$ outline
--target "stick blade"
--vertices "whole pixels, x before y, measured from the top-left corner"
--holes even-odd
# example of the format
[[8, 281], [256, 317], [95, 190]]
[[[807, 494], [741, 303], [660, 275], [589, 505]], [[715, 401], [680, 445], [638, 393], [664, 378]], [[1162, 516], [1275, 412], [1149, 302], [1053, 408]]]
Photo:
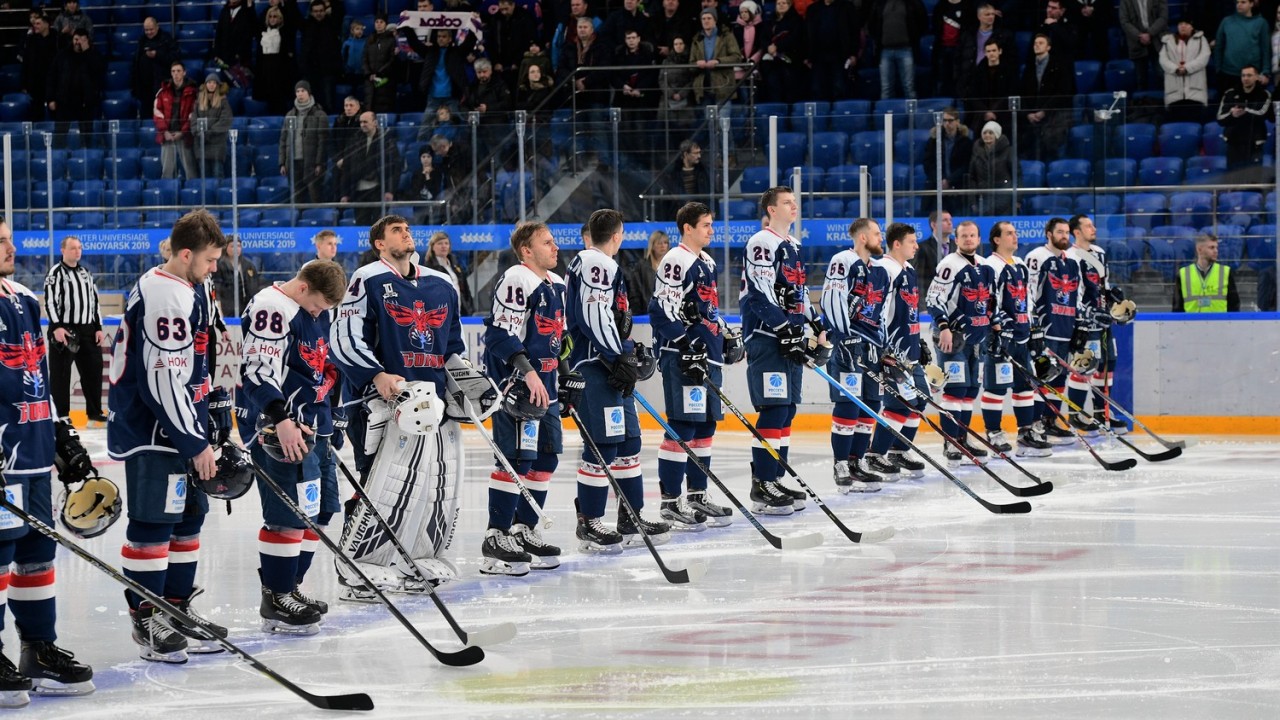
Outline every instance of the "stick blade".
[[1127, 471], [1137, 466], [1137, 460], [1133, 458], [1127, 458], [1123, 460], [1114, 462], [1108, 461], [1103, 461], [1103, 467], [1110, 471]]
[[686, 568], [678, 569], [665, 570], [664, 574], [668, 581], [674, 584], [687, 584], [701, 579], [706, 573], [708, 569], [706, 563], [699, 561], [693, 561]]
[[1151, 462], [1161, 462], [1171, 460], [1182, 455], [1182, 448], [1178, 447], [1174, 447], [1166, 451], [1152, 454], [1148, 454], [1144, 453], [1144, 457]]
[[818, 532], [805, 533], [780, 537], [780, 542], [779, 549], [786, 550], [800, 550], [807, 549], [819, 546], [824, 542], [824, 538], [822, 534]]
[[1026, 514], [1031, 512], [1032, 508], [1029, 502], [1024, 501], [1008, 504], [996, 504], [983, 501], [983, 506], [992, 512], [998, 514]]
[[473, 665], [482, 661], [485, 657], [484, 651], [478, 646], [471, 645], [455, 652], [446, 652], [438, 650], [433, 650], [433, 654], [439, 662], [447, 666], [462, 667]]
[[887, 527], [875, 530], [862, 533], [858, 541], [861, 544], [871, 544], [883, 542], [893, 537], [896, 533], [895, 527]]
[[1022, 497], [1034, 497], [1044, 495], [1052, 491], [1053, 487], [1052, 482], [1047, 481], [1038, 485], [1025, 487], [1010, 486], [1011, 490], [1015, 496]]
[[517, 633], [516, 626], [510, 622], [504, 622], [494, 626], [467, 633], [467, 645], [482, 647], [505, 643], [514, 638]]
[[314, 706], [321, 709], [343, 711], [372, 711], [374, 707], [373, 701], [369, 695], [362, 693], [358, 693], [330, 696], [321, 696], [308, 693], [306, 699]]

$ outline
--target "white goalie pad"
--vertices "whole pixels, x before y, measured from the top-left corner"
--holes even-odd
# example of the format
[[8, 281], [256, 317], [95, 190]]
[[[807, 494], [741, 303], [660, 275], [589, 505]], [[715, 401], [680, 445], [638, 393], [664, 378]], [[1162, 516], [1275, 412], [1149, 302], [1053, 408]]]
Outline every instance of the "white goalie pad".
[[[437, 432], [426, 435], [405, 433], [394, 423], [386, 424], [383, 439], [365, 485], [364, 496], [374, 504], [415, 560], [439, 558], [450, 545], [457, 519], [459, 483], [464, 469], [464, 456], [459, 425], [451, 421], [443, 421]], [[343, 552], [358, 562], [400, 570], [402, 576], [415, 577], [412, 568], [405, 567], [399, 553], [364, 501], [360, 502], [344, 528], [341, 545]], [[359, 584], [358, 579], [348, 578], [350, 584]]]

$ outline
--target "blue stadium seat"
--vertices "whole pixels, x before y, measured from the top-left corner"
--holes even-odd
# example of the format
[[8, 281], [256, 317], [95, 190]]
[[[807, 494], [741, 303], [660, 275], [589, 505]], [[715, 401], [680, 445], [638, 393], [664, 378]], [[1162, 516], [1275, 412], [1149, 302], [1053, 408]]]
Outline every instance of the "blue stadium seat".
[[860, 187], [859, 170], [858, 166], [852, 165], [840, 165], [828, 169], [826, 174], [825, 191], [846, 194], [853, 194], [858, 192]]
[[936, 162], [935, 158], [925, 157], [925, 152], [930, 133], [930, 128], [912, 130], [908, 129], [897, 130], [894, 139], [894, 148], [895, 162], [911, 164], [917, 164], [927, 162], [931, 163]]
[[261, 119], [257, 119], [248, 127], [247, 136], [248, 142], [255, 147], [277, 147], [280, 139], [280, 129], [268, 126], [260, 122]]
[[807, 137], [800, 133], [786, 133], [778, 132], [777, 137], [776, 151], [778, 165], [781, 171], [786, 168], [802, 165], [807, 151]]
[[1021, 160], [1019, 163], [1019, 187], [1031, 188], [1044, 187], [1046, 176], [1046, 167], [1044, 162], [1032, 160]]
[[[801, 174], [802, 192], [822, 192], [825, 185], [825, 173], [822, 168], [810, 165], [801, 167]], [[779, 184], [794, 187], [793, 168], [780, 168], [781, 175]]]
[[1097, 82], [1102, 69], [1102, 65], [1100, 61], [1084, 60], [1074, 62], [1074, 67], [1076, 82], [1076, 93], [1090, 93], [1096, 88]]
[[142, 178], [149, 181], [161, 179], [162, 165], [160, 157], [158, 155], [144, 155], [139, 160]]
[[103, 206], [103, 192], [100, 182], [76, 182], [68, 193], [68, 203], [69, 207], [81, 208], [98, 207]]
[[1208, 155], [1188, 158], [1185, 168], [1186, 181], [1193, 184], [1198, 183], [1212, 183], [1217, 182], [1218, 176], [1226, 171], [1226, 159], [1224, 155]]
[[1137, 260], [1135, 254], [1126, 241], [1120, 240], [1102, 243], [1108, 257], [1108, 268], [1113, 281], [1127, 281]]
[[851, 139], [851, 145], [852, 165], [866, 165], [870, 166], [884, 164], [884, 133], [876, 131], [863, 131], [853, 135]]
[[872, 103], [866, 100], [842, 100], [833, 103], [831, 109], [832, 116], [830, 122], [831, 129], [851, 134], [864, 131], [870, 128]]
[[1179, 157], [1150, 157], [1141, 161], [1139, 168], [1139, 181], [1141, 185], [1181, 185], [1183, 174], [1183, 160]]
[[1089, 161], [1080, 159], [1065, 159], [1051, 162], [1048, 167], [1047, 179], [1049, 187], [1087, 187], [1090, 183], [1091, 170]]
[[1098, 186], [1115, 187], [1122, 187], [1133, 185], [1137, 175], [1138, 162], [1129, 158], [1112, 158], [1100, 161], [1096, 164], [1097, 182]]
[[809, 127], [809, 120], [806, 105], [813, 105], [813, 129], [815, 133], [825, 131], [829, 128], [830, 111], [830, 103], [823, 101], [799, 102], [792, 105], [790, 111], [790, 127], [792, 131], [808, 133]]
[[1124, 155], [1131, 159], [1140, 160], [1153, 156], [1155, 149], [1156, 129], [1154, 125], [1145, 123], [1126, 123], [1117, 128], [1115, 138], [1116, 142], [1123, 148]]
[[741, 177], [740, 186], [740, 191], [744, 193], [762, 193], [775, 183], [769, 176], [769, 170], [767, 166], [765, 167], [751, 167], [745, 168]]
[[118, 207], [137, 207], [141, 205], [141, 188], [137, 189], [129, 189], [109, 190], [104, 193], [105, 206]]
[[135, 211], [121, 211], [119, 212], [111, 212], [106, 214], [107, 225], [111, 227], [129, 229], [141, 227], [143, 222], [143, 216], [141, 212]]
[[289, 197], [289, 190], [287, 186], [284, 187], [276, 185], [259, 185], [256, 191], [256, 199], [258, 204], [274, 204], [288, 201]]
[[1168, 123], [1160, 127], [1158, 135], [1160, 154], [1165, 157], [1176, 157], [1185, 159], [1198, 155], [1201, 147], [1202, 127], [1199, 123], [1192, 123], [1180, 122], [1178, 123]]
[[1163, 222], [1167, 205], [1167, 197], [1162, 193], [1134, 193], [1127, 196], [1124, 203], [1123, 212], [1128, 216], [1128, 222], [1132, 225], [1145, 228], [1150, 228]]
[[1260, 192], [1244, 191], [1235, 191], [1219, 194], [1218, 209], [1220, 213], [1261, 213], [1263, 208], [1263, 196]]
[[1171, 224], [1192, 227], [1199, 227], [1207, 224], [1212, 220], [1213, 206], [1213, 195], [1208, 192], [1179, 192], [1171, 195], [1169, 203], [1170, 218]]
[[823, 132], [814, 134], [813, 156], [811, 160], [812, 164], [825, 169], [843, 164], [846, 156], [848, 140], [848, 136], [841, 132]]
[[894, 122], [896, 128], [906, 127], [906, 99], [892, 98], [890, 99], [882, 99], [875, 102], [873, 114], [878, 117], [875, 121], [875, 126], [883, 127], [883, 115], [892, 112], [895, 116]]
[[817, 200], [809, 203], [808, 211], [813, 217], [826, 219], [831, 218], [843, 218], [844, 204], [841, 200], [827, 199]]
[[1245, 253], [1245, 229], [1242, 225], [1220, 224], [1216, 226], [1208, 226], [1201, 228], [1200, 233], [1212, 233], [1218, 237], [1219, 245], [1219, 261], [1237, 268]]
[[6, 99], [0, 102], [0, 121], [5, 122], [20, 122], [26, 120], [30, 109], [31, 101], [30, 97], [23, 95], [21, 99]]
[[66, 166], [65, 155], [55, 152], [50, 163], [44, 154], [33, 154], [30, 158], [30, 178], [35, 181], [44, 181], [51, 168], [53, 180], [62, 180], [66, 175]]
[[748, 200], [733, 200], [728, 203], [729, 220], [752, 220], [757, 218], [757, 204]]
[[63, 227], [73, 230], [100, 230], [105, 228], [104, 214], [101, 212], [73, 212], [68, 214], [67, 221]]
[[[895, 191], [907, 190], [911, 181], [911, 168], [904, 163], [895, 162], [892, 167], [892, 181]], [[886, 171], [886, 166], [881, 163], [870, 168], [871, 187], [872, 191], [883, 191], [885, 187]]]
[[935, 124], [934, 114], [943, 112], [947, 107], [953, 107], [958, 105], [954, 98], [946, 97], [930, 97], [917, 100], [917, 109], [914, 120], [916, 129], [925, 129], [932, 128]]
[[1204, 124], [1201, 140], [1205, 155], [1226, 155], [1226, 142], [1222, 135], [1222, 128], [1218, 123], [1214, 122]]
[[1104, 73], [1104, 81], [1105, 89], [1109, 92], [1122, 91], [1134, 91], [1136, 82], [1134, 62], [1128, 59], [1108, 60]]
[[[218, 7], [214, 4], [192, 0], [184, 0], [176, 5], [177, 21], [182, 24], [203, 22], [212, 19], [216, 19], [216, 16], [211, 18], [210, 13], [211, 9]], [[350, 6], [351, 2], [346, 4]]]
[[159, 210], [146, 212], [146, 218], [143, 224], [144, 227], [166, 229], [171, 228], [181, 216], [181, 212], [170, 210]]
[[263, 211], [260, 225], [264, 227], [287, 227], [293, 224], [293, 213], [291, 209], [287, 208], [271, 208]]
[[256, 100], [250, 96], [245, 96], [243, 101], [244, 111], [244, 115], [248, 117], [261, 117], [266, 116], [270, 111], [267, 102]]
[[1093, 215], [1112, 215], [1120, 213], [1123, 206], [1123, 200], [1120, 195], [1101, 193], [1085, 193], [1076, 197], [1075, 212]]
[[1260, 270], [1270, 264], [1274, 264], [1276, 256], [1276, 241], [1275, 236], [1276, 228], [1274, 224], [1253, 226], [1245, 238], [1245, 251], [1249, 259], [1249, 267]]
[[1060, 194], [1034, 194], [1026, 197], [1026, 205], [1030, 214], [1037, 215], [1058, 215], [1063, 216], [1070, 215], [1074, 208], [1074, 201], [1071, 196]]
[[70, 188], [69, 182], [65, 180], [54, 180], [51, 184], [44, 181], [34, 182], [31, 194], [31, 208], [36, 209], [44, 209], [51, 206], [57, 208], [67, 207]]
[[297, 224], [301, 226], [331, 226], [337, 223], [339, 214], [337, 209], [331, 208], [310, 208], [302, 211], [298, 220]]

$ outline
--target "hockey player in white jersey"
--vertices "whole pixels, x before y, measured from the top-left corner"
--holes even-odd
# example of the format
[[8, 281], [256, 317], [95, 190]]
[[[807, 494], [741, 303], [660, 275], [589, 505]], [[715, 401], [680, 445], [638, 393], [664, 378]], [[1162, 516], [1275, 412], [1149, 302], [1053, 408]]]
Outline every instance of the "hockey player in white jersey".
[[[463, 458], [459, 422], [469, 416], [453, 393], [459, 390], [483, 420], [492, 410], [498, 396], [496, 387], [466, 359], [460, 321], [458, 294], [446, 275], [413, 263], [414, 241], [406, 218], [389, 214], [370, 228], [370, 244], [380, 257], [353, 273], [332, 334], [332, 356], [348, 386], [347, 397], [374, 397], [351, 411], [349, 431], [364, 496], [378, 507], [412, 555], [416, 569], [407, 566], [364, 502], [356, 504], [344, 527], [341, 549], [357, 562], [374, 583], [391, 590], [423, 592], [419, 576], [434, 584], [457, 578], [456, 568], [444, 555], [454, 531]], [[430, 392], [435, 398], [421, 402], [443, 407], [437, 428], [402, 428], [393, 418], [397, 397], [412, 383], [427, 383], [415, 393]], [[342, 599], [371, 602], [375, 595], [339, 565], [339, 577], [346, 586]]]
[[1112, 284], [1105, 250], [1097, 244], [1097, 228], [1087, 215], [1079, 214], [1069, 219], [1069, 227], [1074, 243], [1066, 253], [1080, 264], [1082, 279], [1082, 302], [1090, 319], [1085, 338], [1085, 349], [1093, 352], [1097, 367], [1092, 373], [1082, 374], [1083, 382], [1076, 381], [1074, 377], [1068, 381], [1068, 398], [1080, 408], [1085, 408], [1087, 402], [1092, 402], [1092, 418], [1072, 416], [1072, 425], [1084, 431], [1096, 431], [1105, 423], [1115, 432], [1121, 434], [1128, 432], [1128, 426], [1121, 418], [1108, 417], [1106, 404], [1089, 392], [1086, 383], [1104, 394], [1109, 394], [1113, 379], [1116, 361], [1116, 345], [1110, 329], [1114, 317], [1111, 311], [1116, 304], [1126, 305], [1131, 309], [1128, 315], [1122, 312], [1115, 314], [1124, 322], [1132, 321], [1132, 303], [1125, 303], [1124, 291]]

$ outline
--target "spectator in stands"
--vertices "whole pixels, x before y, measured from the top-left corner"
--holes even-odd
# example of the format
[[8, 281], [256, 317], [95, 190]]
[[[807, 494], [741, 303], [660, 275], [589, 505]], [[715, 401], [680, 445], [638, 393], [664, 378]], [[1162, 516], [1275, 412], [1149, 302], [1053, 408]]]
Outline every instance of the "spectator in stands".
[[[687, 126], [693, 119], [691, 105], [693, 74], [692, 69], [684, 66], [691, 64], [685, 39], [678, 36], [671, 39], [672, 46], [671, 51], [664, 61], [659, 76], [659, 84], [663, 99], [659, 105], [660, 118], [679, 127]], [[789, 0], [780, 0], [784, 3]]]
[[92, 47], [89, 33], [83, 29], [76, 29], [73, 34], [71, 47], [61, 49], [55, 57], [52, 69], [48, 74], [46, 89], [47, 106], [55, 121], [55, 146], [61, 147], [72, 122], [78, 122], [84, 144], [92, 143], [92, 122], [97, 114], [102, 98], [105, 79], [105, 63], [97, 50]]
[[[434, 167], [433, 152], [428, 144], [419, 149], [420, 167], [410, 174], [409, 181], [404, 193], [404, 199], [409, 201], [426, 202], [445, 200], [445, 175]], [[414, 209], [414, 224], [427, 224], [434, 221], [435, 213], [434, 208], [425, 204]]]
[[1165, 79], [1165, 103], [1167, 110], [1167, 120], [1171, 122], [1201, 122], [1205, 121], [1208, 101], [1208, 64], [1212, 55], [1212, 48], [1202, 32], [1195, 29], [1189, 13], [1178, 22], [1175, 32], [1164, 35], [1160, 59]]
[[[686, 139], [679, 146], [678, 157], [665, 171], [663, 183], [666, 192], [672, 195], [709, 197], [711, 190], [711, 180], [709, 172], [701, 163], [702, 149], [695, 141]], [[699, 199], [695, 197], [685, 197], [673, 203], [672, 207], [677, 208], [688, 201]]]
[[344, 154], [343, 181], [340, 203], [370, 203], [355, 209], [356, 223], [362, 226], [370, 226], [381, 214], [379, 204], [394, 200], [393, 189], [400, 176], [401, 164], [395, 140], [378, 126], [376, 115], [373, 111], [365, 111], [359, 117], [360, 134], [350, 139]]
[[1017, 90], [1017, 62], [1004, 62], [1004, 49], [993, 35], [986, 42], [983, 59], [971, 72], [964, 105], [966, 109], [968, 125], [974, 135], [979, 134], [983, 125], [994, 120], [1002, 127], [1010, 126], [1012, 116], [1008, 97]]
[[940, 212], [936, 210], [928, 214], [928, 222], [931, 233], [929, 237], [919, 243], [917, 253], [912, 263], [917, 272], [921, 297], [927, 295], [928, 289], [935, 275], [938, 262], [946, 255], [952, 251], [953, 229], [953, 218], [951, 213], [944, 210]]
[[412, 49], [423, 58], [420, 77], [418, 81], [420, 90], [427, 98], [426, 108], [445, 106], [454, 114], [459, 112], [469, 86], [467, 75], [468, 62], [466, 49], [454, 44], [454, 33], [449, 30], [435, 30], [434, 35], [434, 45], [428, 45], [420, 40], [412, 28], [404, 27], [398, 31]]
[[971, 26], [976, 25], [976, 16], [973, 0], [941, 0], [934, 6], [933, 15], [934, 41], [932, 51], [932, 63], [935, 82], [934, 96], [955, 98], [961, 95], [960, 88], [961, 51], [963, 32]]
[[678, 37], [684, 40], [686, 44], [695, 32], [694, 26], [689, 14], [681, 11], [679, 0], [662, 0], [662, 6], [661, 11], [651, 14], [650, 21], [649, 37], [660, 57], [665, 60], [671, 53], [674, 39]]
[[473, 66], [476, 78], [467, 95], [464, 105], [464, 109], [478, 113], [480, 117], [481, 133], [487, 136], [486, 144], [496, 143], [501, 136], [503, 130], [501, 126], [507, 123], [512, 101], [511, 92], [503, 82], [494, 77], [492, 65], [488, 59], [480, 58], [475, 61]]
[[448, 275], [459, 294], [460, 304], [460, 314], [465, 315], [471, 315], [474, 311], [474, 298], [468, 286], [468, 274], [451, 251], [451, 239], [445, 231], [436, 231], [430, 238], [428, 245], [428, 252], [424, 264], [429, 268]]
[[[379, 13], [375, 16], [373, 36], [367, 41], [363, 52], [361, 73], [365, 83], [365, 103], [373, 113], [390, 113], [395, 111], [396, 87], [393, 78], [396, 47], [395, 35], [388, 27], [386, 13]], [[372, 225], [371, 220], [364, 224]]]
[[448, 104], [441, 104], [433, 110], [429, 106], [424, 115], [424, 122], [417, 136], [418, 141], [427, 142], [435, 135], [442, 135], [452, 140], [461, 138], [466, 133], [466, 128], [459, 117], [453, 113]]
[[[191, 125], [195, 134], [193, 149], [197, 166], [200, 170], [202, 177], [220, 178], [224, 176], [224, 170], [229, 132], [233, 118], [231, 107], [225, 96], [226, 89], [216, 74], [209, 73], [202, 84], [191, 117]], [[200, 136], [202, 119], [205, 126], [203, 140]]]
[[987, 191], [977, 195], [974, 210], [977, 215], [990, 217], [1009, 215], [1013, 212], [1012, 196], [1006, 191], [1011, 187], [1013, 166], [1013, 158], [1009, 140], [1004, 136], [1000, 124], [990, 120], [983, 126], [980, 138], [975, 144], [969, 170], [969, 181], [972, 188]]
[[[569, 0], [569, 16], [553, 33], [551, 44], [551, 56], [555, 73], [563, 78], [578, 64], [571, 61], [580, 55], [578, 48], [581, 36], [578, 27], [578, 20], [584, 18], [590, 20], [593, 30], [592, 37], [594, 41], [594, 33], [602, 24], [600, 19], [589, 16], [587, 0]], [[566, 46], [573, 46], [572, 51]]]
[[1051, 39], [1046, 35], [1038, 32], [1033, 39], [1033, 57], [1026, 65], [1019, 88], [1022, 105], [1018, 118], [1020, 133], [1021, 154], [1024, 158], [1048, 161], [1060, 157], [1066, 142], [1071, 120], [1071, 111], [1075, 92], [1074, 69], [1069, 63], [1052, 54]]
[[552, 108], [543, 105], [551, 95], [554, 87], [554, 79], [544, 75], [543, 65], [532, 63], [525, 66], [525, 73], [520, 79], [518, 86], [516, 100], [516, 108], [530, 112], [541, 107], [541, 115], [548, 117]]
[[[882, 100], [897, 97], [916, 99], [914, 51], [928, 30], [928, 17], [921, 0], [877, 0], [872, 7], [868, 30], [875, 41], [880, 53], [879, 63]], [[814, 26], [813, 11], [816, 5], [810, 7], [808, 18], [811, 30]]]
[[1044, 16], [1036, 32], [1046, 35], [1050, 39], [1050, 43], [1055, 49], [1058, 57], [1069, 64], [1074, 62], [1079, 55], [1079, 35], [1071, 18], [1066, 15], [1064, 4], [1066, 0], [1047, 0], [1044, 6]]
[[[953, 107], [946, 107], [942, 113], [943, 122], [940, 144], [937, 125], [930, 129], [930, 136], [926, 145], [923, 162], [930, 189], [938, 186], [939, 177], [937, 169], [939, 148], [941, 144], [942, 165], [941, 186], [944, 190], [965, 188], [974, 142], [967, 127], [961, 123], [959, 111]], [[953, 203], [950, 198], [944, 198], [944, 207]]]
[[282, 18], [281, 33], [289, 38], [289, 45], [292, 52], [297, 34], [301, 28], [303, 18], [298, 6], [298, 0], [266, 0], [266, 9], [261, 11], [265, 22], [265, 14], [269, 13], [271, 9], [277, 9], [281, 12]]
[[767, 42], [759, 67], [763, 85], [760, 96], [763, 101], [792, 103], [801, 99], [809, 85], [806, 81], [806, 31], [804, 18], [794, 10], [791, 0], [778, 0], [771, 35]]
[[1218, 263], [1218, 238], [1210, 233], [1203, 233], [1196, 238], [1195, 250], [1196, 258], [1195, 262], [1179, 269], [1174, 287], [1172, 312], [1205, 313], [1238, 312], [1241, 306], [1235, 276], [1230, 267]]
[[172, 35], [160, 27], [155, 18], [149, 17], [143, 21], [143, 36], [140, 40], [132, 65], [132, 94], [140, 103], [142, 117], [151, 117], [155, 96], [160, 87], [169, 78], [170, 64], [180, 56], [178, 45]]
[[605, 21], [598, 30], [599, 35], [611, 48], [617, 48], [625, 43], [625, 34], [633, 29], [642, 40], [647, 40], [651, 26], [649, 15], [641, 10], [639, 0], [623, 0], [622, 7], [608, 14]]
[[1227, 168], [1253, 168], [1261, 166], [1267, 135], [1267, 121], [1274, 116], [1271, 104], [1271, 95], [1261, 84], [1258, 68], [1247, 64], [1241, 71], [1239, 82], [1223, 94], [1216, 119], [1223, 129], [1223, 136], [1227, 144]]
[[1256, 287], [1256, 304], [1259, 311], [1268, 312], [1275, 312], [1277, 308], [1276, 264], [1274, 260], [1268, 260], [1266, 266], [1258, 275]]
[[1066, 0], [1067, 15], [1077, 29], [1079, 54], [1077, 59], [1086, 60], [1106, 61], [1110, 59], [1108, 30], [1115, 25], [1115, 0]]
[[494, 67], [495, 74], [512, 90], [517, 86], [519, 69], [524, 54], [537, 39], [536, 20], [528, 10], [516, 6], [515, 0], [499, 0], [496, 13], [489, 15], [485, 27], [484, 43]]
[[359, 118], [363, 111], [363, 107], [359, 100], [353, 96], [349, 96], [344, 99], [342, 113], [334, 119], [329, 135], [330, 145], [329, 154], [334, 160], [335, 167], [333, 180], [334, 196], [340, 195], [344, 186], [343, 178], [345, 171], [345, 153], [352, 140], [360, 134]]
[[253, 95], [256, 100], [267, 103], [269, 112], [275, 115], [282, 115], [287, 112], [291, 98], [290, 89], [294, 84], [296, 69], [294, 57], [294, 37], [284, 29], [284, 13], [277, 7], [272, 7], [265, 12], [265, 24], [260, 34], [253, 86]]
[[352, 19], [349, 28], [349, 35], [342, 43], [342, 63], [345, 82], [353, 86], [362, 86], [365, 79], [362, 75], [364, 50], [367, 42], [365, 35], [365, 25], [358, 19]]
[[308, 16], [301, 24], [301, 50], [299, 58], [302, 77], [310, 83], [317, 103], [326, 108], [337, 108], [336, 89], [337, 78], [343, 73], [342, 50], [338, 17], [327, 10], [326, 4], [318, 1], [311, 3]]
[[54, 21], [51, 29], [60, 36], [60, 47], [70, 47], [73, 34], [75, 30], [84, 30], [92, 39], [93, 23], [89, 16], [81, 10], [79, 0], [64, 0], [62, 5], [63, 9]]
[[1120, 0], [1120, 24], [1125, 34], [1129, 58], [1134, 62], [1136, 83], [1139, 90], [1150, 89], [1152, 70], [1158, 62], [1159, 40], [1168, 30], [1168, 5], [1167, 0]]
[[195, 84], [187, 80], [185, 67], [180, 60], [173, 60], [170, 67], [170, 80], [163, 83], [154, 100], [152, 117], [156, 130], [156, 142], [161, 148], [162, 177], [167, 179], [176, 177], [178, 159], [180, 158], [186, 179], [193, 179], [199, 177], [192, 148], [194, 137], [191, 127], [191, 119], [197, 100], [199, 92]]
[[[1257, 13], [1258, 0], [1236, 0], [1237, 14], [1224, 18], [1219, 24], [1214, 45], [1214, 64], [1217, 69], [1219, 81], [1219, 90], [1225, 93], [1239, 84], [1242, 70], [1247, 66], [1251, 66], [1259, 72], [1269, 71], [1272, 65], [1270, 31], [1266, 20]], [[1268, 84], [1269, 78], [1263, 76], [1259, 79], [1264, 86]]]
[[690, 58], [697, 67], [693, 82], [694, 94], [699, 104], [713, 104], [728, 103], [734, 92], [733, 69], [721, 66], [743, 62], [741, 49], [730, 31], [719, 27], [717, 12], [704, 8], [699, 17], [701, 29], [691, 44]]
[[469, 166], [453, 162], [456, 154], [455, 149], [462, 146], [445, 136], [436, 134], [432, 136], [428, 143], [432, 151], [434, 168], [443, 178], [444, 188], [447, 196], [451, 196], [456, 193], [459, 183], [464, 182], [469, 171]]
[[[732, 30], [746, 61], [757, 64], [761, 61], [772, 34], [772, 24], [765, 21], [755, 0], [743, 0], [738, 9], [738, 16], [732, 26]], [[750, 73], [755, 71], [744, 68], [734, 69], [734, 77], [739, 86], [739, 96], [742, 101], [746, 101], [749, 88], [745, 81]]]
[[[1007, 59], [1015, 74], [1019, 62], [1016, 56], [1016, 47], [1015, 36], [1000, 21], [995, 6], [988, 2], [978, 5], [976, 12], [977, 22], [975, 26], [962, 30], [959, 83], [961, 92], [970, 97], [981, 97], [973, 94], [972, 82], [974, 68], [987, 56], [986, 47], [989, 40], [995, 40], [1000, 49], [1002, 57]], [[966, 107], [966, 112], [972, 112], [971, 108]], [[976, 135], [979, 128], [973, 128]]]
[[[629, 109], [652, 109], [658, 105], [658, 83], [657, 54], [652, 45], [642, 40], [640, 34], [633, 29], [627, 29], [621, 46], [615, 49], [614, 62], [619, 66], [629, 66], [633, 69], [622, 69], [615, 72], [613, 80], [616, 92], [615, 101], [619, 107]], [[640, 117], [640, 122], [648, 122], [652, 119]], [[641, 66], [645, 69], [634, 69]]]
[[[601, 40], [596, 32], [594, 20], [587, 17], [579, 17], [576, 22], [577, 36], [577, 43], [565, 43], [562, 56], [556, 72], [566, 76], [571, 75], [581, 68], [595, 68], [606, 67], [613, 63], [611, 49]], [[610, 77], [608, 72], [578, 72], [574, 77], [574, 91], [582, 94], [579, 101], [590, 107], [604, 107], [609, 99]]]
[[278, 146], [281, 176], [290, 177], [295, 202], [319, 203], [327, 161], [326, 155], [328, 120], [325, 112], [312, 95], [309, 83], [303, 80], [296, 82], [294, 106], [285, 116], [285, 123], [282, 127]]
[[233, 235], [228, 238], [229, 242], [226, 251], [218, 261], [214, 279], [215, 297], [219, 300], [222, 316], [239, 317], [251, 298], [261, 289], [261, 279], [258, 269], [243, 254], [240, 239]]
[[259, 31], [258, 18], [252, 9], [242, 0], [227, 0], [226, 5], [221, 10], [216, 24], [213, 48], [213, 58], [216, 63], [229, 68], [250, 66], [253, 58], [253, 42]]
[[30, 121], [40, 121], [44, 119], [47, 96], [47, 77], [58, 51], [58, 39], [56, 34], [52, 32], [48, 19], [43, 14], [37, 14], [32, 19], [32, 29], [25, 37], [22, 52], [22, 63], [21, 76], [22, 88], [32, 99], [29, 117]]
[[[849, 75], [856, 70], [860, 32], [855, 23], [855, 8], [850, 0], [820, 0], [810, 5], [804, 17], [805, 39], [800, 41], [805, 47], [805, 60], [811, 72], [810, 99], [822, 101], [836, 101], [849, 96]], [[900, 3], [918, 3], [920, 0], [877, 0], [876, 9], [884, 2], [893, 2], [896, 8]], [[779, 20], [777, 26], [782, 27], [783, 21]]]
[[628, 301], [635, 314], [648, 314], [650, 302], [654, 296], [659, 265], [670, 248], [670, 239], [666, 232], [659, 230], [654, 230], [649, 237], [645, 253], [642, 257], [629, 263], [626, 274]]

